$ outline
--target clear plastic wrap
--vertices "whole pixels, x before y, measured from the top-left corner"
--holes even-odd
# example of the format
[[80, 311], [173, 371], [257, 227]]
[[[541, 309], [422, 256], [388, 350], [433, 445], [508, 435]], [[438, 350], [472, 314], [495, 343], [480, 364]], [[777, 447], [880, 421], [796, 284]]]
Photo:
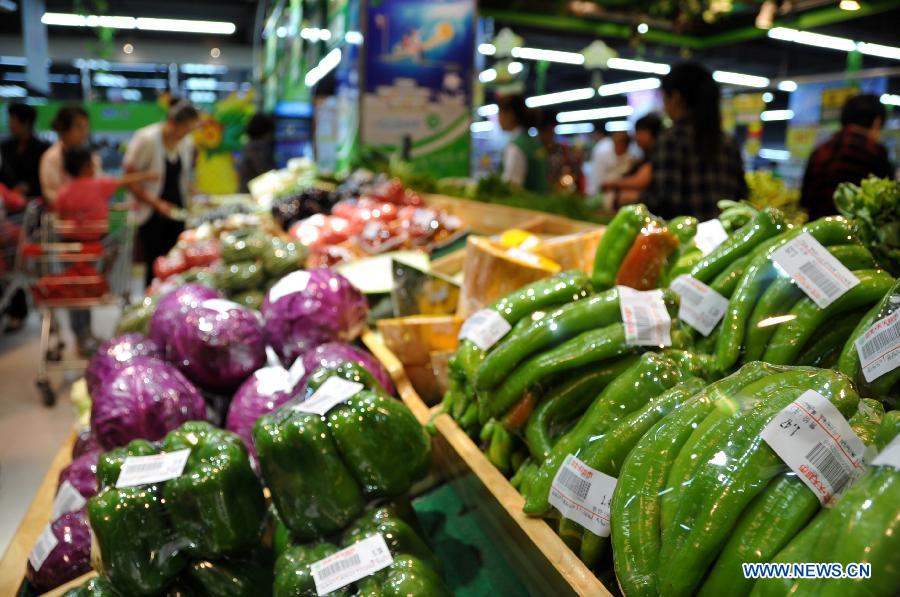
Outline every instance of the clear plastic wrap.
[[210, 299], [202, 302], [181, 317], [175, 320], [167, 350], [167, 356], [187, 377], [202, 387], [218, 391], [233, 391], [250, 375], [265, 364], [265, 344], [261, 322], [258, 314], [233, 302], [219, 299]]
[[188, 311], [199, 305], [202, 301], [210, 299], [223, 298], [222, 294], [217, 290], [201, 284], [189, 283], [172, 290], [159, 299], [149, 325], [149, 338], [165, 349], [171, 336], [175, 321], [180, 318]]
[[301, 358], [303, 359], [304, 374], [299, 380], [297, 386], [301, 388], [318, 367], [333, 367], [345, 361], [354, 362], [362, 366], [374, 376], [388, 394], [395, 395], [395, 389], [390, 375], [381, 362], [367, 351], [350, 344], [339, 342], [331, 342], [317, 346], [315, 349], [306, 352]]
[[89, 393], [92, 395], [118, 371], [129, 364], [137, 357], [152, 357], [160, 359], [164, 358], [162, 347], [142, 334], [136, 333], [127, 333], [113, 338], [104, 342], [90, 358], [85, 373]]
[[[41, 593], [51, 590], [76, 578], [91, 570], [91, 533], [84, 510], [79, 511], [65, 513], [49, 525], [49, 530], [45, 530], [46, 537], [52, 536], [55, 542], [36, 570], [33, 564], [34, 558], [43, 548], [37, 546], [29, 558], [26, 576], [33, 589]], [[42, 543], [47, 539], [42, 536], [37, 542]]]
[[261, 309], [265, 324], [266, 339], [281, 359], [284, 365], [288, 366], [307, 351], [327, 342], [340, 341], [352, 341], [361, 333], [365, 325], [368, 309], [365, 297], [346, 278], [327, 268], [317, 268], [305, 272], [299, 271], [282, 278], [269, 290]]
[[85, 498], [91, 497], [97, 493], [98, 489], [96, 475], [98, 458], [100, 454], [100, 449], [98, 445], [95, 450], [85, 452], [73, 459], [71, 463], [64, 468], [59, 474], [58, 478], [57, 489], [67, 481]]
[[171, 364], [147, 357], [138, 357], [129, 365], [121, 370], [92, 397], [91, 418], [91, 427], [99, 443], [106, 448], [121, 446], [137, 438], [158, 440], [185, 421], [206, 419], [206, 407], [200, 392]]

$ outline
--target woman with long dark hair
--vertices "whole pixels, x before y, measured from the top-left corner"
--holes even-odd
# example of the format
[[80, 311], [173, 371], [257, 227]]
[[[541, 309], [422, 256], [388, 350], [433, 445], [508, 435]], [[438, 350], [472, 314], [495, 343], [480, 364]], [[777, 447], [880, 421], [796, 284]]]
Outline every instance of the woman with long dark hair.
[[722, 199], [737, 199], [746, 197], [747, 191], [740, 152], [735, 142], [721, 130], [720, 91], [709, 71], [697, 62], [686, 62], [674, 66], [662, 81], [664, 109], [674, 124], [661, 135], [654, 150], [651, 162], [653, 179], [641, 199], [654, 214], [666, 218], [682, 215], [693, 215], [703, 220], [717, 216], [717, 202]]

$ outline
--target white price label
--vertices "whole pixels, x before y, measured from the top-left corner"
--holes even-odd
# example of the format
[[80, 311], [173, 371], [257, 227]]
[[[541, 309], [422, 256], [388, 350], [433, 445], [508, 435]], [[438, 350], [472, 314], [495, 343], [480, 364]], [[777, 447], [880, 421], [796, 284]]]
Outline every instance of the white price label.
[[366, 538], [348, 547], [310, 565], [310, 569], [316, 588], [317, 594], [321, 596], [337, 590], [351, 583], [366, 577], [393, 564], [393, 558], [387, 545], [382, 535], [378, 534]]
[[685, 274], [678, 277], [670, 284], [671, 290], [678, 294], [681, 298], [678, 317], [700, 332], [704, 336], [708, 336], [723, 317], [727, 309], [728, 300], [710, 287], [689, 275]]
[[663, 300], [662, 290], [639, 291], [623, 286], [616, 286], [619, 296], [620, 310], [625, 330], [626, 342], [633, 346], [671, 346], [671, 320]]
[[855, 345], [860, 361], [863, 374], [868, 383], [897, 368], [900, 367], [900, 308], [898, 310], [873, 324], [860, 337], [855, 340]]
[[66, 480], [60, 487], [54, 500], [51, 520], [55, 520], [67, 512], [72, 512], [80, 510], [86, 503], [85, 499], [70, 481]]
[[510, 331], [511, 325], [498, 313], [490, 309], [481, 309], [469, 317], [462, 326], [459, 335], [459, 339], [468, 339], [475, 343], [481, 350], [487, 351]]
[[132, 456], [126, 457], [122, 465], [119, 476], [116, 482], [116, 487], [121, 488], [162, 482], [179, 477], [183, 472], [185, 465], [190, 454], [190, 448], [176, 451], [146, 456]]
[[890, 466], [896, 469], [900, 470], [900, 436], [896, 436], [877, 456], [872, 462], [872, 466]]
[[35, 571], [39, 571], [43, 564], [58, 544], [58, 540], [53, 533], [51, 525], [49, 523], [38, 538], [33, 548], [28, 557], [29, 562]]
[[825, 308], [850, 289], [859, 284], [859, 280], [808, 232], [804, 232], [786, 243], [772, 254], [772, 260], [787, 273], [798, 286], [821, 308]]
[[536, 267], [540, 265], [540, 257], [520, 247], [513, 247], [506, 250], [506, 254], [517, 260]]
[[694, 237], [694, 243], [703, 255], [707, 255], [724, 242], [728, 238], [728, 234], [724, 228], [720, 220], [716, 219], [710, 220], [698, 223], [696, 233]]
[[304, 291], [309, 283], [310, 275], [308, 271], [299, 270], [289, 274], [281, 279], [273, 285], [268, 294], [268, 300], [270, 304], [273, 304], [282, 298], [290, 294]]
[[590, 467], [570, 453], [555, 475], [549, 495], [549, 503], [558, 509], [562, 516], [577, 523], [598, 536], [605, 537], [610, 535], [610, 503], [617, 479]]
[[350, 381], [334, 376], [326, 380], [309, 399], [295, 406], [294, 409], [301, 412], [313, 413], [323, 416], [335, 406], [348, 400], [366, 387], [361, 383]]
[[807, 390], [773, 418], [759, 435], [817, 496], [823, 505], [828, 506], [865, 471], [864, 457], [866, 447], [855, 434], [847, 421], [831, 402], [813, 390]]
[[257, 388], [257, 392], [262, 395], [269, 396], [278, 393], [290, 392], [294, 386], [292, 382], [288, 371], [279, 365], [272, 367], [265, 367], [258, 370], [253, 374], [256, 381]]
[[296, 385], [304, 376], [306, 372], [302, 354], [294, 362], [291, 366], [288, 372], [292, 387]]

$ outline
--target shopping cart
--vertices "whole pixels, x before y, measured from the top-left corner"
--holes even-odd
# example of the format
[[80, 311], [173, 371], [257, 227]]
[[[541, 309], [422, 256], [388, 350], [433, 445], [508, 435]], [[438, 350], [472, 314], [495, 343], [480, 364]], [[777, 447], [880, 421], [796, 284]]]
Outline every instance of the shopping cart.
[[84, 369], [86, 361], [79, 358], [68, 360], [63, 358], [64, 343], [61, 336], [57, 315], [59, 310], [84, 309], [100, 306], [126, 304], [130, 301], [130, 268], [134, 227], [127, 208], [119, 205], [110, 209], [108, 221], [75, 223], [58, 219], [56, 215], [36, 205], [27, 210], [23, 228], [32, 231], [30, 235], [24, 234], [20, 249], [21, 261], [30, 281], [33, 301], [41, 316], [40, 355], [36, 383], [44, 403], [49, 406], [55, 405], [56, 393], [50, 382], [49, 375], [52, 370], [79, 371]]
[[27, 294], [28, 286], [28, 278], [22, 270], [21, 263], [21, 257], [19, 249], [23, 226], [26, 216], [27, 209], [11, 215], [6, 211], [2, 202], [0, 202], [0, 321], [20, 292]]

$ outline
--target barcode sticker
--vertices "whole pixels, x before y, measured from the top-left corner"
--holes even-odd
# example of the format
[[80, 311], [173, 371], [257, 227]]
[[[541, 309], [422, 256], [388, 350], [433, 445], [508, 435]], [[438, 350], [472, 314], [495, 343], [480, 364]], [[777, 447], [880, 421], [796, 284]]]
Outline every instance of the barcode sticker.
[[877, 456], [872, 462], [872, 466], [890, 466], [896, 469], [900, 470], [900, 436], [896, 436]]
[[624, 286], [616, 286], [619, 296], [620, 310], [625, 330], [626, 343], [633, 346], [671, 346], [671, 320], [663, 300], [663, 294], [661, 290], [638, 291]]
[[52, 527], [49, 523], [38, 538], [32, 550], [29, 554], [28, 559], [32, 567], [35, 571], [39, 571], [43, 564], [58, 544], [58, 540], [52, 531]]
[[550, 490], [549, 501], [564, 517], [577, 523], [598, 536], [605, 537], [610, 535], [610, 507], [612, 495], [616, 485], [616, 479], [586, 465], [574, 455], [569, 454], [556, 473]]
[[86, 503], [85, 499], [70, 481], [66, 480], [60, 486], [53, 503], [51, 520], [55, 520], [66, 513], [80, 510]]
[[813, 390], [807, 390], [773, 418], [761, 432], [760, 436], [815, 494], [823, 505], [828, 506], [865, 471], [865, 446], [853, 431], [849, 424], [831, 402]]
[[335, 406], [348, 400], [366, 387], [361, 383], [350, 381], [334, 376], [327, 379], [315, 392], [309, 399], [295, 406], [294, 410], [302, 412], [314, 413], [323, 416]]
[[696, 233], [694, 237], [694, 243], [704, 256], [710, 253], [727, 239], [728, 235], [720, 220], [716, 219], [710, 220], [698, 223]]
[[855, 340], [855, 345], [860, 361], [864, 378], [869, 383], [900, 366], [900, 309], [893, 313], [875, 323], [864, 332], [860, 337]]
[[481, 350], [487, 351], [510, 331], [511, 325], [498, 313], [490, 309], [481, 309], [469, 317], [462, 326], [459, 335], [459, 339], [468, 339], [475, 343]]
[[282, 298], [290, 294], [304, 291], [309, 283], [310, 275], [307, 271], [299, 270], [286, 275], [273, 285], [268, 294], [268, 300], [270, 304], [273, 304]]
[[132, 456], [126, 457], [122, 465], [116, 484], [116, 488], [121, 488], [161, 482], [179, 477], [183, 472], [185, 465], [190, 454], [190, 448], [170, 452], [145, 456]]
[[306, 372], [302, 354], [293, 363], [288, 371], [290, 382], [292, 387], [296, 385], [304, 376]]
[[670, 288], [681, 297], [678, 317], [697, 330], [704, 336], [708, 336], [723, 317], [727, 309], [728, 300], [710, 287], [689, 275], [685, 274], [678, 277], [670, 283]]
[[772, 254], [772, 260], [787, 273], [798, 286], [821, 308], [825, 308], [850, 289], [860, 283], [858, 278], [832, 255], [809, 232], [804, 232], [784, 245]]
[[393, 562], [393, 558], [381, 533], [366, 538], [348, 547], [310, 565], [310, 570], [319, 596], [325, 595], [372, 574], [387, 567]]

